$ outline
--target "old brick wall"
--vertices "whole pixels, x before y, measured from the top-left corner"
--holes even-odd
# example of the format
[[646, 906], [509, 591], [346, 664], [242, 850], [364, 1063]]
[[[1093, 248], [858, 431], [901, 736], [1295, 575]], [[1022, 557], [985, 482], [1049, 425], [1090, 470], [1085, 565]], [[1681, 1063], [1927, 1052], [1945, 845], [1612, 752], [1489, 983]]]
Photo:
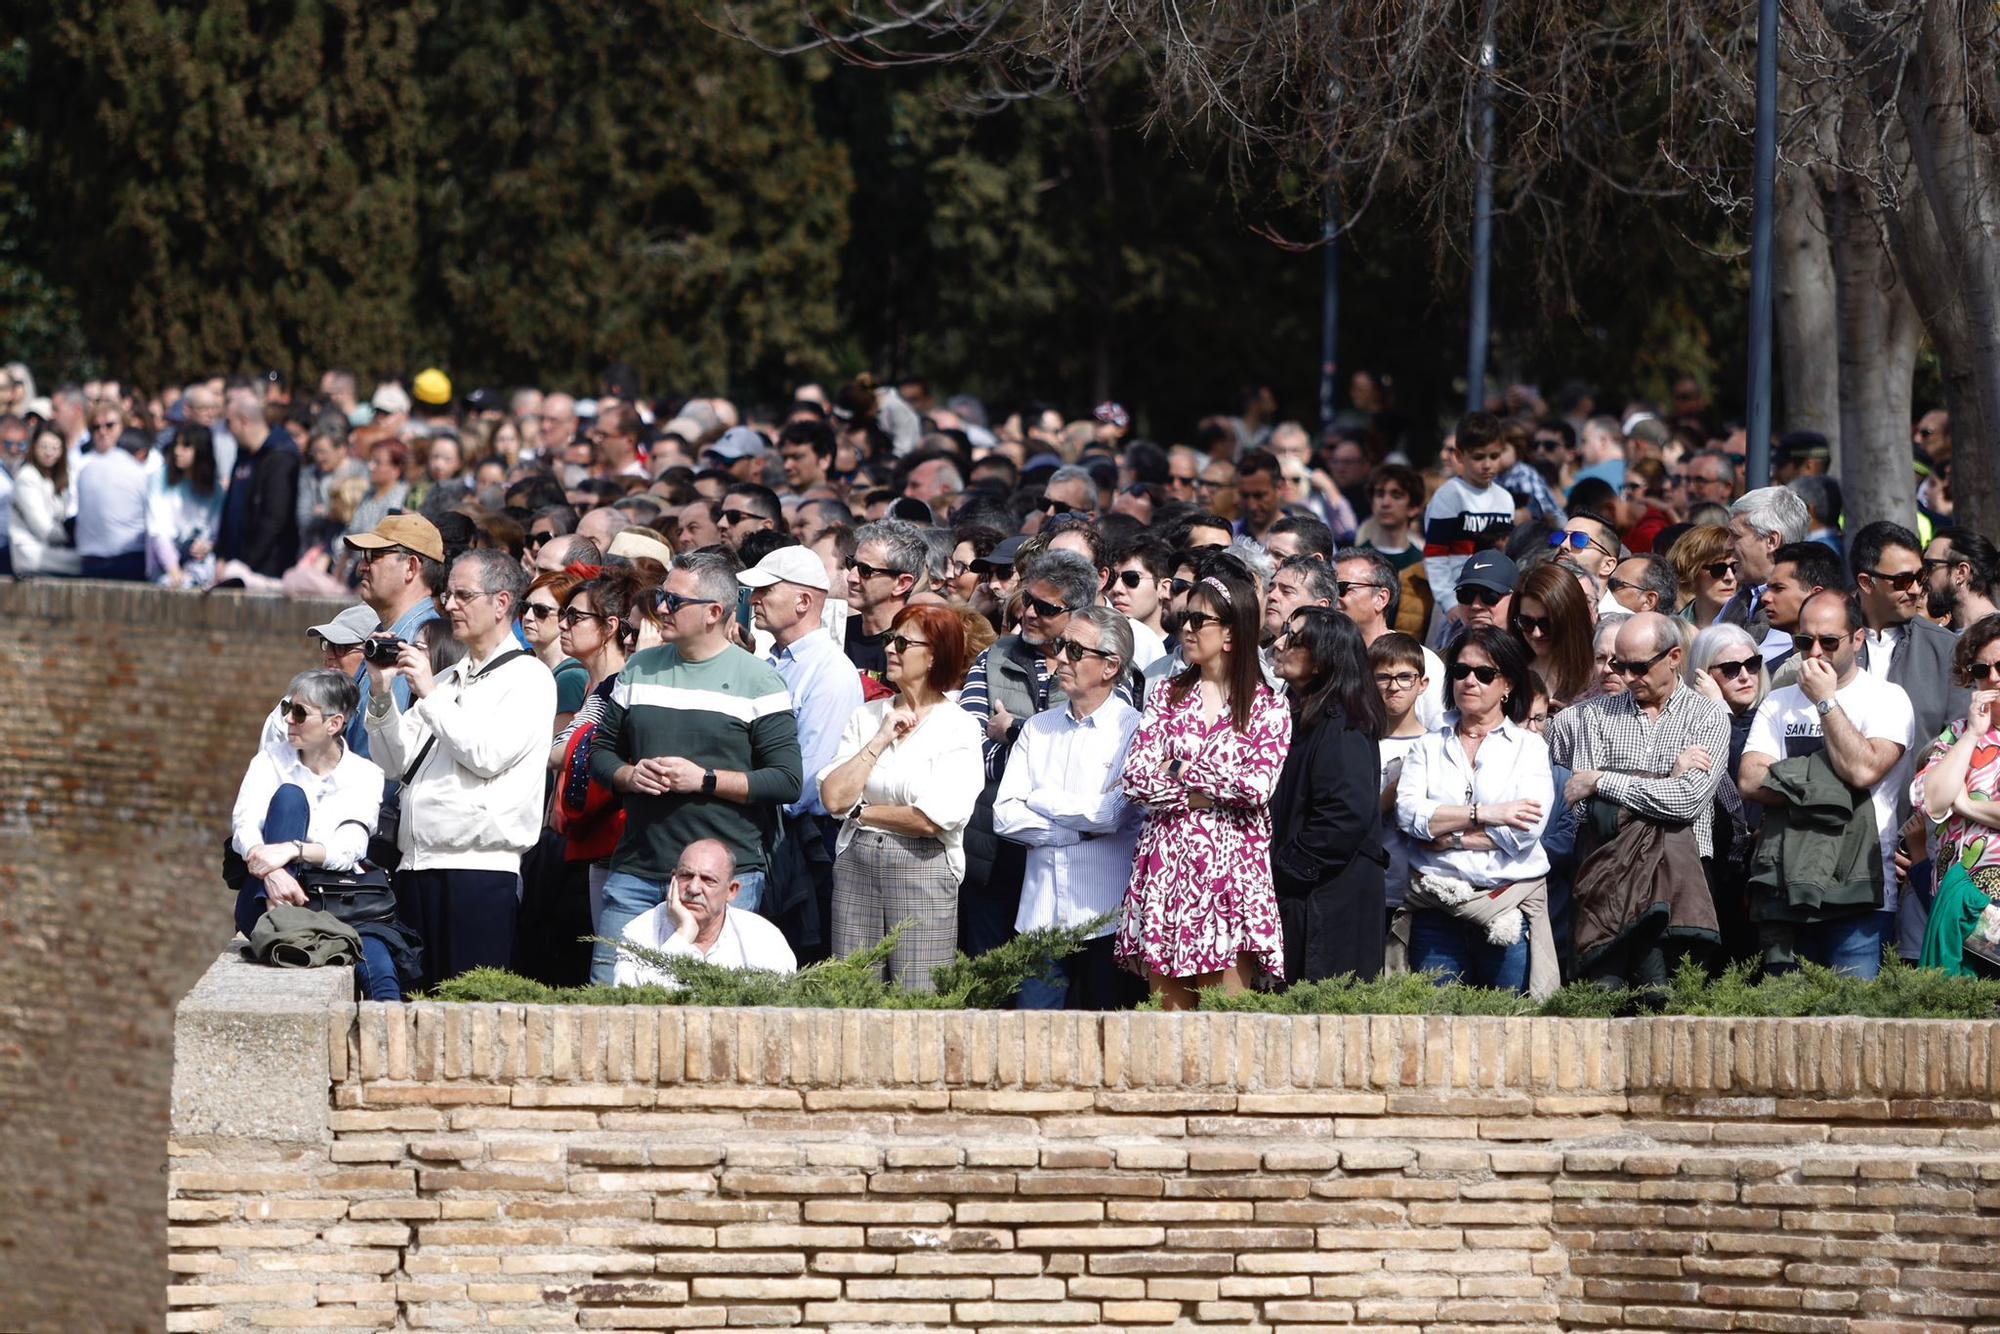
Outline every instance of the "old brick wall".
[[1589, 1021], [1140, 1015], [835, 1013], [445, 1006], [324, 1005], [324, 1050], [313, 1047], [295, 1125], [246, 1137], [227, 1106], [199, 1108], [201, 1063], [228, 1058], [201, 1016], [226, 1009], [222, 982], [184, 1007], [172, 1181], [170, 1329], [514, 1327], [561, 1329], [1182, 1328], [1308, 1334], [1349, 1327], [1433, 1332], [1587, 1328], [1873, 1334], [2000, 1325], [1999, 1024], [1724, 1020]]
[[165, 1308], [165, 1139], [174, 1006], [229, 936], [231, 906], [216, 869], [218, 845], [261, 719], [295, 671], [318, 664], [301, 633], [333, 609], [281, 600], [173, 595], [146, 588], [64, 581], [0, 582], [0, 1028], [0, 1329], [157, 1329]]

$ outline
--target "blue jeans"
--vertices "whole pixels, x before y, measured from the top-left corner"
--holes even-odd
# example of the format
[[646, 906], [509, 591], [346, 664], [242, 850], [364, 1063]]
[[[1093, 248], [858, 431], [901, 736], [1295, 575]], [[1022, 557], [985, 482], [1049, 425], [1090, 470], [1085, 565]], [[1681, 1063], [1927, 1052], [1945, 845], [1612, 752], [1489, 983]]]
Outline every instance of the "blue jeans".
[[[600, 939], [593, 943], [590, 977], [592, 984], [611, 985], [619, 954], [614, 946], [603, 942], [620, 940], [631, 922], [664, 902], [667, 895], [667, 882], [650, 880], [628, 873], [614, 872], [604, 881], [601, 906], [593, 932]], [[763, 896], [765, 871], [739, 872], [737, 878], [741, 886], [730, 907], [755, 912]]]
[[[294, 784], [284, 784], [274, 793], [259, 833], [266, 844], [308, 839], [311, 809], [303, 790]], [[372, 1000], [399, 1001], [403, 999], [399, 978], [385, 942], [361, 934], [362, 956], [357, 965], [357, 980], [365, 997]], [[234, 914], [237, 929], [247, 938], [265, 911], [267, 898], [261, 878], [248, 878], [239, 892]]]
[[1798, 956], [1830, 968], [1841, 975], [1870, 981], [1879, 975], [1885, 941], [1894, 938], [1896, 913], [1884, 911], [1866, 911], [1855, 915], [1823, 922], [1800, 925], [1796, 932], [1795, 949]]
[[1526, 933], [1509, 947], [1491, 945], [1481, 927], [1435, 910], [1416, 910], [1412, 915], [1409, 963], [1412, 972], [1436, 971], [1468, 984], [1522, 992], [1526, 991], [1530, 954]]

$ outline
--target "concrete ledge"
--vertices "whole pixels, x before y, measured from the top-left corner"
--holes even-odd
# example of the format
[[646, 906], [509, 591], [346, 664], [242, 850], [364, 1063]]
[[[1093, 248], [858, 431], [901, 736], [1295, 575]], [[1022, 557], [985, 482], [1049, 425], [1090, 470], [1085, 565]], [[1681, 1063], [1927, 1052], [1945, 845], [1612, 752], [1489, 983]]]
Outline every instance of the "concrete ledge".
[[351, 1019], [354, 1010], [352, 969], [344, 967], [292, 970], [258, 966], [230, 953], [221, 955], [176, 1009], [175, 1060], [171, 1099], [171, 1130], [176, 1141], [218, 1137], [281, 1143], [320, 1143], [328, 1138], [328, 1095], [335, 1073], [328, 1040], [329, 1024]]

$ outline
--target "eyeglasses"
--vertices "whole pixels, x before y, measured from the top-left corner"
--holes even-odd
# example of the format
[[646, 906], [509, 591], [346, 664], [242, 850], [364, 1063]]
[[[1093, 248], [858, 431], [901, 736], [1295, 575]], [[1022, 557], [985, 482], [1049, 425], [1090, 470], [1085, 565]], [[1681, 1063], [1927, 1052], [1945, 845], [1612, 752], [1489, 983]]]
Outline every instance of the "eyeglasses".
[[1553, 618], [1549, 616], [1534, 616], [1517, 612], [1516, 623], [1519, 630], [1522, 634], [1543, 637], [1549, 637], [1553, 631]]
[[528, 602], [523, 605], [522, 612], [524, 619], [532, 619], [538, 622], [558, 615], [558, 608], [553, 604], [547, 604]]
[[364, 563], [372, 563], [377, 560], [392, 556], [399, 557], [411, 556], [415, 554], [398, 546], [373, 550], [364, 555]]
[[906, 654], [911, 647], [923, 647], [928, 649], [931, 645], [929, 641], [912, 639], [900, 633], [890, 636], [886, 643], [889, 649], [899, 654]]
[[971, 572], [983, 578], [988, 578], [1010, 574], [1013, 568], [1011, 564], [998, 564], [982, 559], [971, 562], [968, 568]]
[[1199, 491], [1212, 491], [1233, 486], [1233, 482], [1220, 480], [1211, 480], [1204, 478], [1196, 478], [1192, 484]]
[[320, 711], [307, 708], [288, 697], [281, 700], [279, 707], [280, 713], [293, 724], [304, 724], [309, 717], [320, 716]]
[[716, 599], [683, 596], [666, 590], [656, 590], [656, 606], [661, 609], [670, 617], [677, 615], [688, 606], [697, 605], [720, 605]]
[[1921, 563], [1923, 572], [1927, 574], [1934, 568], [1947, 568], [1955, 564], [1965, 563], [1955, 556], [1944, 558], [1923, 558]]
[[1808, 654], [1816, 643], [1823, 652], [1830, 655], [1838, 651], [1849, 638], [1845, 635], [1824, 635], [1794, 634], [1792, 638], [1795, 651], [1801, 654]]
[[1677, 647], [1671, 645], [1643, 661], [1639, 662], [1623, 660], [1613, 657], [1607, 665], [1610, 671], [1621, 676], [1636, 677], [1643, 676], [1672, 652]]
[[1187, 578], [1175, 577], [1169, 580], [1170, 593], [1175, 596], [1185, 595], [1193, 587], [1194, 581]]
[[1201, 611], [1190, 611], [1184, 615], [1182, 624], [1184, 632], [1188, 634], [1198, 634], [1210, 624], [1220, 624], [1222, 618], [1214, 614]]
[[1547, 712], [1533, 713], [1527, 716], [1524, 721], [1526, 726], [1533, 730], [1540, 730], [1546, 727], [1550, 716]]
[[1387, 586], [1371, 581], [1337, 581], [1337, 595], [1343, 599], [1356, 589], [1383, 589]]
[[1907, 571], [1891, 575], [1875, 569], [1865, 569], [1857, 572], [1865, 574], [1878, 581], [1886, 583], [1897, 593], [1908, 592], [1922, 576], [1922, 570]]
[[1761, 664], [1761, 655], [1753, 655], [1740, 660], [1730, 661], [1716, 661], [1710, 665], [1710, 670], [1715, 673], [1732, 679], [1742, 675], [1754, 675]]
[[1070, 503], [1051, 497], [1044, 497], [1036, 507], [1042, 512], [1049, 515], [1060, 515], [1072, 513], [1078, 508]]
[[2000, 664], [1976, 663], [1968, 664], [1967, 673], [1973, 681], [1984, 682], [1991, 676], [2000, 678]]
[[93, 431], [102, 431], [122, 428], [123, 422], [117, 418], [112, 418], [90, 424]]
[[902, 572], [891, 568], [870, 565], [850, 556], [843, 562], [846, 569], [856, 571], [864, 582], [879, 576], [894, 576]]
[[465, 589], [449, 586], [439, 594], [439, 601], [445, 605], [465, 604], [490, 595], [489, 590]]
[[1420, 673], [1413, 671], [1404, 671], [1392, 673], [1382, 672], [1375, 673], [1373, 679], [1378, 688], [1391, 689], [1399, 691], [1412, 688], [1420, 678]]
[[1088, 647], [1066, 638], [1060, 638], [1050, 642], [1048, 646], [1052, 656], [1065, 656], [1073, 663], [1079, 662], [1086, 656], [1094, 656], [1108, 661], [1116, 658], [1116, 654], [1101, 649]]
[[1707, 564], [1703, 568], [1708, 577], [1714, 580], [1720, 580], [1735, 576], [1739, 568], [1738, 562], [1731, 560], [1726, 560]]
[[1049, 618], [1065, 615], [1072, 609], [1062, 604], [1048, 601], [1028, 593], [1025, 597], [1025, 603], [1042, 617]]
[[1124, 570], [1114, 575], [1112, 582], [1120, 584], [1127, 588], [1136, 590], [1145, 583], [1153, 580], [1153, 576], [1142, 570]]
[[1481, 685], [1491, 685], [1500, 677], [1500, 670], [1494, 665], [1477, 665], [1460, 662], [1452, 665], [1449, 671], [1449, 678], [1456, 683], [1463, 682], [1470, 678], [1476, 678]]
[[1607, 587], [1613, 594], [1628, 591], [1643, 591], [1642, 586], [1619, 578], [1615, 576], [1609, 576], [1606, 581]]
[[1470, 586], [1456, 589], [1457, 602], [1461, 605], [1477, 605], [1488, 608], [1493, 608], [1506, 598], [1507, 594], [1482, 587]]
[[1565, 530], [1551, 534], [1548, 543], [1550, 549], [1558, 549], [1566, 546], [1579, 553], [1593, 546], [1607, 555], [1615, 555], [1600, 542], [1586, 533]]
[[602, 621], [609, 619], [603, 614], [594, 613], [566, 607], [556, 617], [558, 624], [565, 629], [570, 628], [585, 620]]
[[720, 518], [723, 523], [731, 525], [748, 521], [773, 522], [763, 516], [746, 511], [730, 509], [721, 510]]

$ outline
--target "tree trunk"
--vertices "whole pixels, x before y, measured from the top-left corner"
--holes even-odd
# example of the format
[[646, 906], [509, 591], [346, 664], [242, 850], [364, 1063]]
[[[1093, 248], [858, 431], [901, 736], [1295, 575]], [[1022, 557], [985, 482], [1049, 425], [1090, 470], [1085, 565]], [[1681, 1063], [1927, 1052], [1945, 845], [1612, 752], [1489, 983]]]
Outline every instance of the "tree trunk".
[[[1834, 260], [1827, 226], [1825, 196], [1814, 169], [1781, 157], [1777, 176], [1777, 214], [1775, 220], [1775, 316], [1778, 365], [1783, 394], [1783, 430], [1815, 430], [1827, 436], [1837, 467], [1842, 457]], [[1812, 134], [1819, 137], [1829, 116], [1824, 111], [1813, 111]]]

